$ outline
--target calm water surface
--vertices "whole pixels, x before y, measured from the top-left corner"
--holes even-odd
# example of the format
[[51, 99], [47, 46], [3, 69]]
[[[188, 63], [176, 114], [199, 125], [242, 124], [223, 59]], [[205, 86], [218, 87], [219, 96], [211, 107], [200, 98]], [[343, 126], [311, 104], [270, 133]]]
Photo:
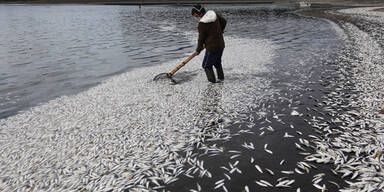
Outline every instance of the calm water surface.
[[[195, 44], [190, 41], [190, 32], [196, 32], [197, 21], [190, 14], [190, 6], [145, 6], [140, 9], [136, 6], [93, 6], [89, 5], [55, 6], [48, 5], [40, 6], [21, 5], [17, 6], [10, 6], [2, 5], [0, 11], [0, 118], [4, 118], [41, 103], [62, 95], [74, 94], [87, 89], [114, 75], [122, 73], [138, 67], [142, 67], [159, 64], [185, 55], [194, 51]], [[292, 78], [302, 78], [300, 74], [310, 73], [311, 67], [297, 67], [297, 62], [317, 64], [319, 56], [325, 57], [335, 49], [338, 39], [331, 25], [326, 21], [298, 16], [290, 13], [290, 9], [268, 5], [266, 6], [215, 6], [214, 9], [228, 19], [226, 35], [253, 38], [271, 39], [280, 46], [276, 60], [270, 67], [276, 70], [275, 74], [280, 77], [279, 81]], [[214, 8], [211, 4], [207, 9]]]

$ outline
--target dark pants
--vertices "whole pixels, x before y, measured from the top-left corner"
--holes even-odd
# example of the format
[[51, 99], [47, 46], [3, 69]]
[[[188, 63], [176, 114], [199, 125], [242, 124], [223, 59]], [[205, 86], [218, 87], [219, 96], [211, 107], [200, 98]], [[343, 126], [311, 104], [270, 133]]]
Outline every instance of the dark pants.
[[214, 52], [210, 52], [206, 51], [205, 54], [203, 61], [202, 66], [204, 69], [208, 68], [212, 68], [212, 66], [215, 66], [217, 68], [222, 67], [221, 60], [223, 52], [223, 50], [221, 50]]
[[215, 75], [213, 71], [213, 67], [211, 66], [215, 66], [218, 77], [218, 79], [223, 80], [224, 80], [224, 75], [222, 67], [221, 58], [222, 58], [223, 50], [219, 50], [221, 51], [214, 52], [210, 52], [206, 51], [203, 61], [202, 66], [204, 69], [206, 73], [208, 81], [215, 83], [216, 81]]

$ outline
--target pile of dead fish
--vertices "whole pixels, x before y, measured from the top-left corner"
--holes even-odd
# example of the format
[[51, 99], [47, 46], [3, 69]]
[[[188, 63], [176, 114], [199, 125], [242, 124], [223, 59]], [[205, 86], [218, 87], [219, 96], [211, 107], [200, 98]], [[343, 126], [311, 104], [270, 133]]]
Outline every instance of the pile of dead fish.
[[332, 117], [330, 121], [325, 121], [321, 119], [313, 119], [312, 124], [314, 127], [323, 133], [322, 137], [310, 140], [315, 144], [316, 153], [306, 157], [306, 161], [320, 163], [327, 163], [332, 164], [334, 173], [341, 175], [349, 185], [346, 189], [339, 190], [344, 192], [361, 191], [384, 191], [384, 172], [383, 167], [384, 159], [383, 155], [384, 149], [384, 115], [379, 113], [384, 107], [384, 64], [383, 62], [384, 34], [382, 26], [384, 26], [384, 13], [371, 11], [376, 8], [360, 8], [354, 9], [342, 10], [334, 14], [344, 14], [352, 18], [360, 21], [357, 25], [346, 22], [342, 22], [341, 26], [345, 34], [341, 34], [344, 38], [346, 46], [344, 54], [337, 59], [335, 63], [339, 68], [334, 74], [337, 78], [333, 81], [328, 82], [327, 87], [331, 88], [335, 91], [330, 92], [319, 105]]
[[[222, 129], [248, 108], [258, 104], [253, 101], [258, 100], [271, 92], [266, 90], [270, 82], [255, 75], [267, 71], [265, 64], [271, 61], [275, 49], [270, 42], [263, 40], [235, 39], [227, 38], [228, 45], [223, 60], [226, 72], [233, 74], [230, 81], [220, 84], [209, 84], [200, 68], [201, 56], [195, 59], [182, 69], [193, 79], [184, 79], [181, 71], [175, 78], [179, 78], [180, 84], [172, 86], [167, 82], [153, 82], [152, 78], [158, 73], [170, 70], [183, 59], [161, 65], [140, 69], [117, 76], [89, 90], [73, 96], [63, 96], [18, 115], [0, 120], [0, 191], [121, 191], [125, 189], [132, 191], [147, 191], [151, 189], [161, 189], [163, 185], [175, 181], [179, 175], [185, 172], [184, 165], [191, 157], [194, 146], [201, 146], [205, 140], [226, 139], [228, 130]], [[214, 131], [203, 129], [211, 124], [217, 125]], [[252, 95], [247, 90], [253, 90]]]

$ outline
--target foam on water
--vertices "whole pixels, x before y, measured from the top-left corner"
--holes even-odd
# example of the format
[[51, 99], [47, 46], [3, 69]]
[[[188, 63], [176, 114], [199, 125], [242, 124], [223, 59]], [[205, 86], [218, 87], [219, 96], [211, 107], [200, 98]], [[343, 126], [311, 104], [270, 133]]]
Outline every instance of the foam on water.
[[226, 77], [225, 83], [209, 84], [201, 67], [203, 52], [173, 76], [181, 83], [176, 85], [169, 85], [167, 81], [153, 82], [152, 78], [158, 73], [170, 71], [181, 62], [184, 58], [156, 66], [137, 69], [112, 78], [99, 85], [77, 95], [61, 97], [31, 109], [21, 114], [0, 120], [0, 178], [0, 190], [6, 191], [35, 189], [40, 190], [100, 190], [134, 188], [147, 188], [157, 181], [170, 182], [180, 173], [187, 158], [175, 152], [191, 150], [191, 146], [201, 140], [206, 125], [210, 123], [218, 123], [221, 131], [225, 132], [224, 126], [230, 123], [239, 113], [246, 112], [257, 105], [256, 100], [272, 92], [268, 86], [270, 82], [260, 75], [268, 71], [265, 65], [271, 62], [276, 47], [266, 40], [231, 38], [226, 38], [226, 47], [223, 57], [223, 64]]

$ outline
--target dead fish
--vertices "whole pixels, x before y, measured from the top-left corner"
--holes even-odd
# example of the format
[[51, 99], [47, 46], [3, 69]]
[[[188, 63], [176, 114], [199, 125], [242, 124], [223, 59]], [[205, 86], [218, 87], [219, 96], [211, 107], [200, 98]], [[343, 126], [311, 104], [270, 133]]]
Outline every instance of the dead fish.
[[222, 187], [224, 191], [224, 192], [228, 192], [227, 188], [226, 188], [224, 184]]
[[303, 151], [306, 151], [302, 146], [295, 142], [295, 144], [296, 148], [297, 148]]
[[269, 186], [261, 182], [257, 181], [254, 182], [263, 187], [267, 187]]
[[280, 181], [279, 183], [274, 186], [276, 187], [292, 187], [290, 185], [294, 183], [296, 181], [294, 180], [282, 180], [284, 181]]
[[294, 137], [293, 135], [289, 135], [286, 131], [283, 137], [287, 138]]
[[294, 171], [281, 171], [281, 173], [288, 174], [289, 175], [294, 174]]
[[268, 182], [264, 180], [260, 180], [258, 181], [254, 181], [259, 185], [265, 187], [273, 187], [273, 185]]
[[347, 170], [343, 170], [339, 172], [343, 172], [344, 174], [340, 177], [343, 178], [351, 174], [353, 172], [348, 170]]
[[223, 166], [219, 167], [225, 170], [228, 171], [230, 170], [226, 167]]
[[263, 172], [259, 165], [255, 165], [255, 167], [260, 173], [264, 173]]
[[199, 183], [196, 183], [198, 191], [201, 191], [202, 189]]
[[224, 173], [224, 176], [229, 180], [231, 180], [231, 177], [228, 175]]
[[215, 185], [217, 185], [224, 182], [226, 180], [224, 179], [220, 179], [222, 180], [217, 180], [219, 181], [215, 182]]
[[221, 183], [215, 186], [214, 189], [217, 189], [223, 186], [225, 183], [223, 183], [225, 182]]
[[311, 181], [315, 184], [317, 184], [322, 181], [322, 178], [315, 178]]
[[273, 154], [273, 152], [271, 150], [265, 149], [265, 151], [271, 154]]
[[267, 148], [268, 144], [265, 144], [264, 146], [264, 150], [269, 153], [272, 154], [274, 153], [270, 150], [268, 149]]
[[242, 156], [239, 154], [235, 154], [237, 155], [233, 155], [229, 158], [232, 159]]
[[330, 183], [334, 185], [338, 188], [340, 188], [340, 185], [338, 183], [331, 181], [327, 181]]
[[252, 142], [249, 144], [248, 145], [245, 141], [242, 146], [247, 149], [255, 149], [254, 144]]
[[245, 189], [245, 192], [249, 192], [249, 189], [247, 185], [246, 185], [244, 189]]
[[299, 174], [305, 174], [299, 170], [300, 169], [295, 168], [295, 172]]
[[314, 183], [313, 186], [314, 186], [318, 189], [324, 191], [326, 190], [326, 187], [323, 183], [323, 186], [321, 186], [316, 183]]
[[268, 126], [267, 129], [268, 130], [272, 132], [274, 131], [274, 128], [272, 126]]
[[291, 115], [294, 116], [299, 116], [300, 114], [300, 113], [294, 110], [292, 110]]
[[352, 176], [351, 179], [355, 179], [359, 174], [359, 171], [357, 169]]
[[273, 171], [267, 168], [264, 169], [268, 172], [270, 173], [268, 174], [275, 175]]

